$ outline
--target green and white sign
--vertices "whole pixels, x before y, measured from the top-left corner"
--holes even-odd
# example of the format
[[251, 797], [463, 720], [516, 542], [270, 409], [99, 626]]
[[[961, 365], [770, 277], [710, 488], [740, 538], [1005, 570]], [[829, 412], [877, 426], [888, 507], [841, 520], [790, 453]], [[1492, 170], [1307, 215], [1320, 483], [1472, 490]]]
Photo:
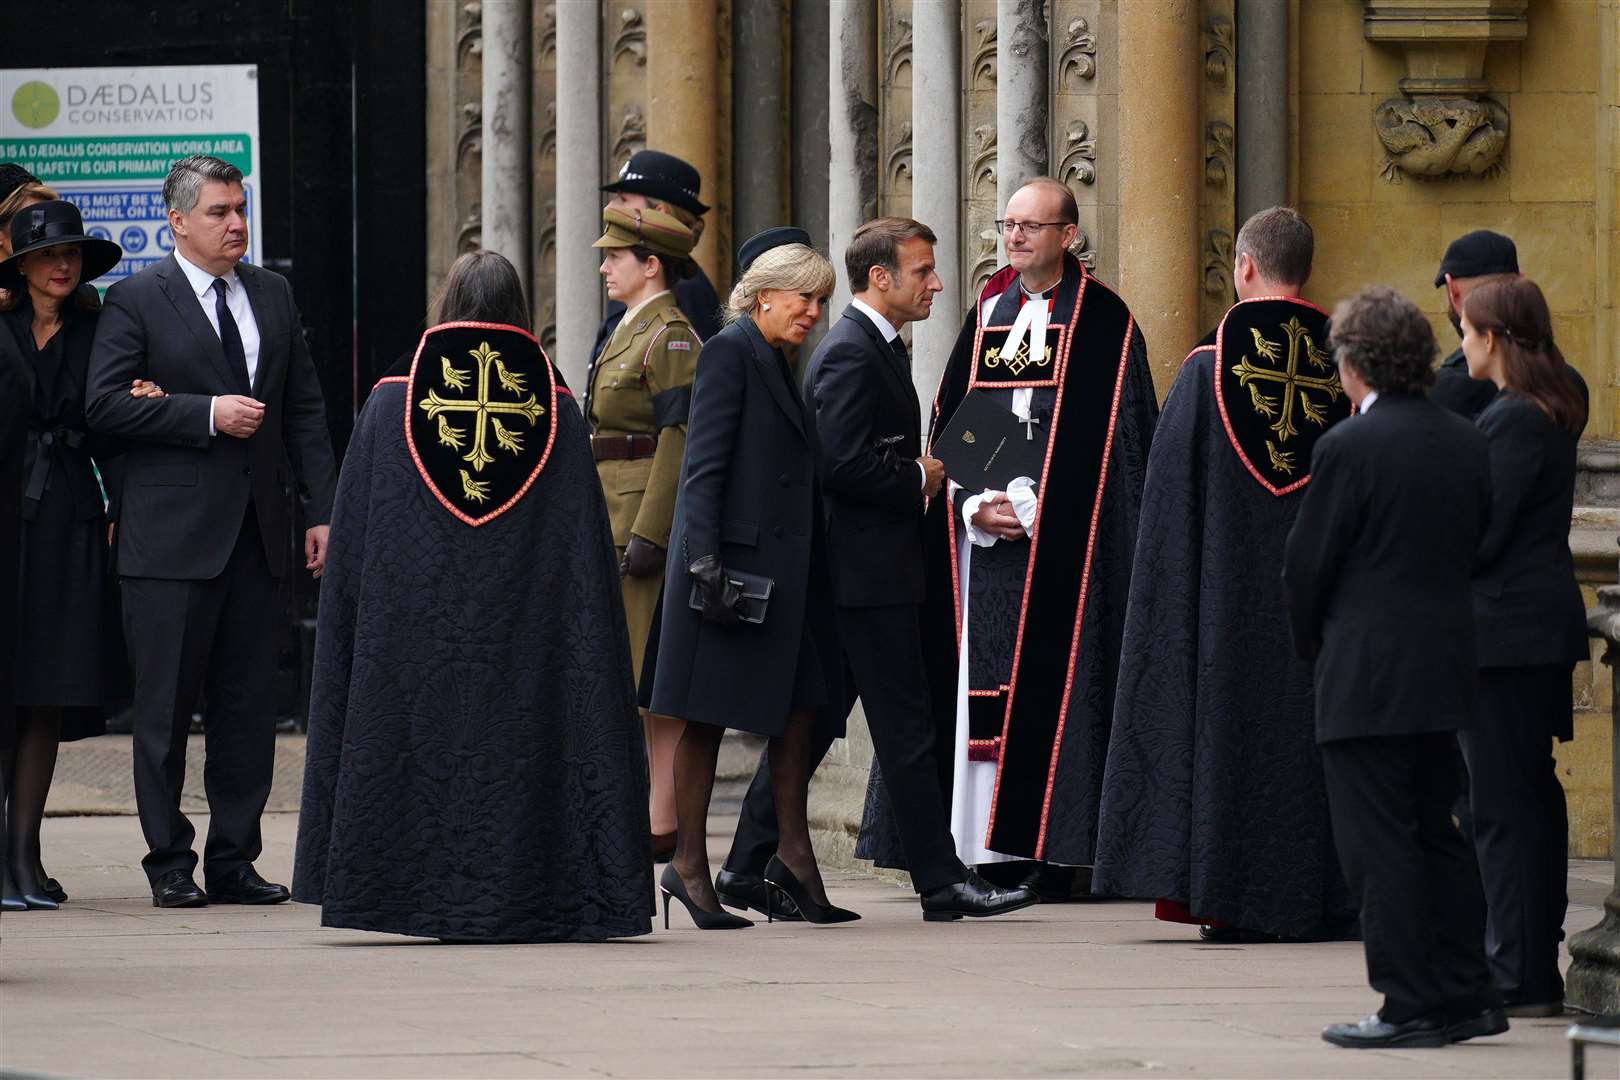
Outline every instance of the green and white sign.
[[162, 183], [173, 160], [192, 154], [208, 154], [231, 162], [243, 171], [250, 229], [247, 261], [255, 261], [262, 245], [258, 209], [260, 176], [257, 67], [253, 64], [154, 67], [0, 70], [0, 161], [16, 162], [80, 208], [88, 231], [123, 246], [125, 260], [97, 282], [102, 288], [162, 259], [174, 248], [161, 195]]

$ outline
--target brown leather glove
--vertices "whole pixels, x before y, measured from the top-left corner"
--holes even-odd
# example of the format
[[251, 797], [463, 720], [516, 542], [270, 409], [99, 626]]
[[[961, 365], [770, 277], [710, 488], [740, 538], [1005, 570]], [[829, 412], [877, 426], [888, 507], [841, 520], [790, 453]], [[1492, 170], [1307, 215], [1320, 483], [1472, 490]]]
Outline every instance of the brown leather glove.
[[632, 533], [621, 560], [620, 569], [621, 575], [638, 578], [651, 576], [662, 572], [665, 560], [665, 549], [638, 535]]
[[706, 620], [722, 625], [735, 625], [739, 620], [738, 606], [742, 601], [741, 589], [727, 578], [718, 555], [708, 555], [693, 561], [688, 568], [688, 574], [696, 581], [702, 605], [699, 615]]

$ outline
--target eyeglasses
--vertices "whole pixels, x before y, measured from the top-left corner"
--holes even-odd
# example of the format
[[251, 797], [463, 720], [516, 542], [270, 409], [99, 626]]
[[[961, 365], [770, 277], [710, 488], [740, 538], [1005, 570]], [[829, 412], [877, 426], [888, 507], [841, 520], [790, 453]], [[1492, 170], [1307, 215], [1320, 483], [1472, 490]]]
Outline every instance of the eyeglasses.
[[1072, 223], [1064, 222], [1026, 222], [1003, 219], [996, 219], [995, 224], [997, 231], [1004, 235], [1010, 235], [1016, 230], [1022, 230], [1027, 236], [1036, 237], [1042, 230], [1050, 228], [1061, 228]]

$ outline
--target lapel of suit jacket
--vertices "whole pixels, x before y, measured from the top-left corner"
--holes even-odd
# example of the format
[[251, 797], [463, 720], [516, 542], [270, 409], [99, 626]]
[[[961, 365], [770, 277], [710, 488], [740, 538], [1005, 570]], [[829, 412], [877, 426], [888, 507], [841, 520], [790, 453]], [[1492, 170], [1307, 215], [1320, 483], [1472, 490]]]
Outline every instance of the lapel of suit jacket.
[[264, 282], [257, 268], [249, 264], [237, 264], [238, 279], [244, 284], [248, 300], [259, 332], [260, 348], [251, 393], [258, 396], [266, 378], [266, 369], [272, 360], [269, 342], [283, 330], [279, 309], [268, 297]]
[[844, 317], [851, 320], [864, 331], [880, 355], [878, 366], [886, 373], [889, 386], [911, 419], [916, 442], [921, 440], [921, 418], [920, 407], [914, 387], [899, 355], [894, 346], [885, 340], [881, 332], [866, 315], [852, 305], [844, 312]]
[[802, 437], [805, 433], [802, 402], [795, 397], [787, 385], [775, 352], [764, 339], [751, 317], [744, 316], [739, 322], [751, 346], [757, 364], [768, 391]]
[[158, 274], [163, 292], [175, 308], [181, 320], [188, 328], [224, 380], [224, 385], [230, 387], [233, 392], [251, 393], [244, 371], [233, 370], [234, 366], [225, 355], [219, 336], [203, 312], [200, 301], [192, 290], [190, 282], [171, 254], [158, 264]]

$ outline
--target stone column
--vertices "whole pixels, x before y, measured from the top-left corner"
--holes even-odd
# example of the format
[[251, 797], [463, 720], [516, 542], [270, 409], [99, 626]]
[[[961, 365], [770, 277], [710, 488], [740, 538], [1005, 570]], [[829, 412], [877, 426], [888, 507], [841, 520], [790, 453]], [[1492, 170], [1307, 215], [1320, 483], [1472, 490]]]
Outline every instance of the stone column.
[[[829, 234], [829, 121], [828, 98], [830, 47], [830, 29], [827, 14], [820, 6], [795, 2], [791, 7], [790, 119], [789, 222], [807, 230], [817, 245], [826, 246]], [[824, 333], [829, 320], [820, 320], [802, 347], [811, 355]], [[747, 236], [739, 229], [736, 235], [739, 242]]]
[[763, 229], [784, 223], [786, 138], [788, 130], [784, 108], [784, 72], [788, 70], [784, 32], [784, 0], [750, 0], [733, 8], [734, 31], [733, 104], [733, 232], [739, 242]]
[[[1612, 844], [1615, 857], [1615, 887], [1604, 901], [1602, 918], [1597, 925], [1569, 937], [1569, 948], [1572, 960], [1566, 979], [1566, 1001], [1585, 1011], [1602, 1014], [1620, 1013], [1620, 840]], [[1616, 694], [1613, 714], [1615, 726], [1611, 751], [1613, 760], [1612, 777], [1620, 777], [1620, 667], [1615, 666], [1620, 645], [1620, 587], [1606, 586], [1598, 590], [1598, 606], [1588, 612], [1588, 626], [1591, 634], [1605, 639], [1609, 644], [1602, 660], [1613, 669]], [[1620, 784], [1615, 784], [1611, 835], [1620, 838]]]
[[1028, 180], [1049, 172], [1048, 102], [1049, 70], [1048, 33], [1041, 0], [997, 0], [997, 199], [998, 217], [1014, 192]]
[[[648, 147], [676, 155], [692, 164], [700, 173], [703, 201], [712, 207], [718, 202], [718, 67], [721, 48], [718, 29], [717, 0], [662, 0], [646, 4], [648, 53], [647, 76], [648, 97], [647, 128]], [[729, 252], [723, 269], [717, 243], [718, 229], [705, 229], [693, 256], [719, 289], [729, 277]]]
[[1236, 114], [1236, 189], [1238, 225], [1260, 210], [1288, 202], [1288, 89], [1290, 33], [1288, 4], [1267, 0], [1237, 0], [1236, 13]]
[[1135, 0], [1119, 6], [1120, 289], [1144, 334], [1159, 390], [1167, 389], [1183, 359], [1202, 332], [1197, 328], [1200, 281], [1198, 233], [1198, 207], [1202, 181], [1202, 146], [1198, 131], [1199, 77], [1202, 70], [1197, 3], [1193, 0]]
[[876, 96], [876, 0], [829, 0], [829, 105], [828, 256], [839, 270], [831, 314], [836, 315], [849, 302], [850, 292], [842, 268], [842, 254], [856, 228], [876, 215], [878, 150]]
[[933, 230], [937, 237], [935, 255], [944, 290], [935, 297], [931, 317], [913, 327], [913, 380], [926, 417], [963, 316], [962, 298], [965, 291], [960, 277], [961, 147], [961, 10], [956, 3], [924, 1], [913, 5], [913, 85], [912, 89], [913, 175], [921, 180], [912, 186], [913, 215]]
[[[1596, 270], [1597, 322], [1594, 357], [1609, 357], [1609, 367], [1604, 373], [1610, 382], [1620, 376], [1620, 289], [1620, 0], [1605, 0], [1600, 11], [1598, 63], [1599, 81], [1595, 191], [1597, 219]], [[1611, 419], [1610, 431], [1587, 429], [1590, 436], [1615, 438], [1617, 423]], [[1612, 782], [1620, 787], [1620, 771]]]
[[602, 287], [596, 268], [600, 259], [591, 245], [600, 234], [600, 163], [603, 158], [601, 127], [600, 12], [596, 3], [570, 2], [557, 4], [557, 39], [568, 44], [557, 53], [557, 105], [556, 250], [557, 338], [554, 358], [568, 383], [583, 395], [584, 381], [596, 332], [601, 319]]
[[530, 45], [530, 0], [484, 0], [482, 11], [483, 34], [481, 176], [482, 223], [481, 248], [502, 253], [516, 268], [520, 281], [529, 288], [531, 198], [530, 193]]

